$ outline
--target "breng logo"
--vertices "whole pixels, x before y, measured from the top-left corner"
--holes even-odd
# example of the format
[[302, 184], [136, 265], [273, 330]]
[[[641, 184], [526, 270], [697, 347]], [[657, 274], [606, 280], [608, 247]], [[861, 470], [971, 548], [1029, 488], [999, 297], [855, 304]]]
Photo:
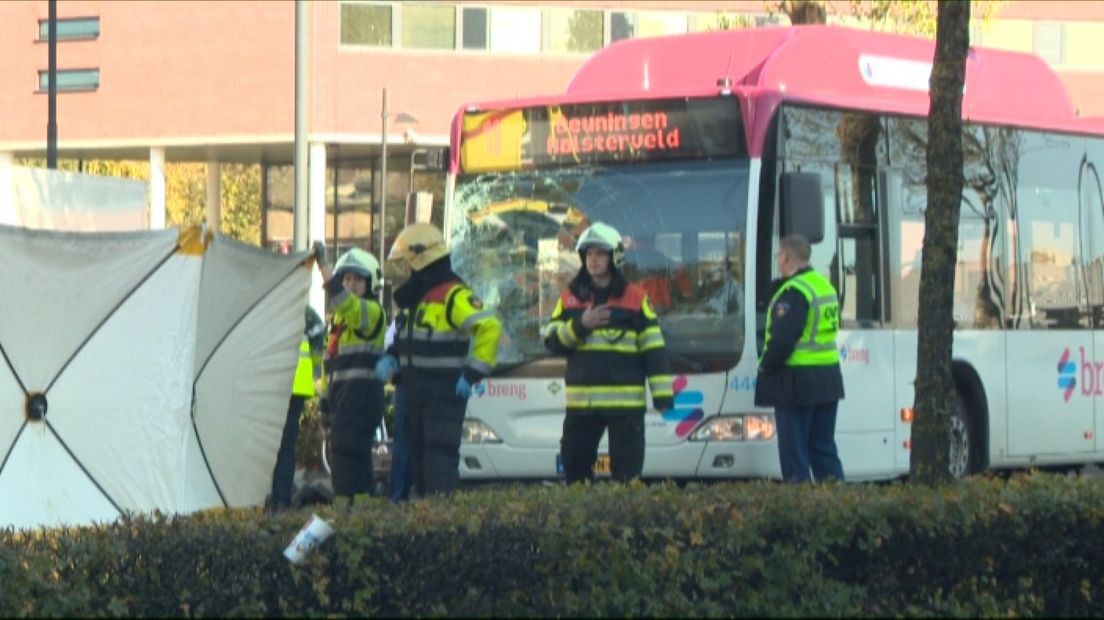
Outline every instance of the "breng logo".
[[1064, 391], [1064, 402], [1068, 402], [1077, 384], [1076, 377], [1076, 363], [1070, 361], [1070, 352], [1069, 348], [1065, 348], [1057, 364], [1058, 376], [1057, 386]]
[[674, 405], [672, 409], [662, 412], [662, 418], [667, 422], [676, 422], [676, 436], [681, 438], [687, 436], [704, 416], [704, 411], [700, 406], [704, 399], [704, 394], [699, 390], [686, 390], [688, 381], [685, 375], [679, 375], [673, 380]]
[[473, 386], [473, 391], [478, 398], [487, 397], [497, 397], [510, 398], [520, 400], [526, 400], [527, 396], [526, 383], [506, 383], [488, 378]]

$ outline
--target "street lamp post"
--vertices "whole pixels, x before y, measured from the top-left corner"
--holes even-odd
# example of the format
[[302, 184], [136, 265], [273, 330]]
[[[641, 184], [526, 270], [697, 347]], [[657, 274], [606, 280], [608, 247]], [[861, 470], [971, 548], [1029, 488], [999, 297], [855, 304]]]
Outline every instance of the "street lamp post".
[[378, 259], [381, 272], [381, 280], [379, 292], [381, 306], [385, 306], [386, 262], [387, 249], [385, 243], [386, 203], [387, 153], [388, 105], [387, 87], [382, 90], [382, 100], [381, 117], [382, 125], [381, 148], [381, 159], [380, 214]]
[[[386, 278], [386, 259], [387, 249], [385, 245], [387, 189], [386, 185], [387, 177], [388, 127], [390, 116], [388, 109], [388, 94], [386, 86], [382, 92], [381, 121], [381, 127], [380, 204], [379, 249], [377, 253], [382, 277], [380, 285], [380, 303], [384, 306]], [[396, 115], [396, 122], [413, 124], [418, 122], [417, 118], [407, 112], [401, 112]]]

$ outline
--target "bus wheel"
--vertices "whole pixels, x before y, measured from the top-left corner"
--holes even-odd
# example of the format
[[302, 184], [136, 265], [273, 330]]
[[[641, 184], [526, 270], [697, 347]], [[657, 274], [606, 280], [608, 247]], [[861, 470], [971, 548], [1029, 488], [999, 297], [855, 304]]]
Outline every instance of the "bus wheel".
[[954, 479], [961, 479], [973, 472], [972, 463], [974, 459], [972, 452], [976, 447], [973, 440], [970, 422], [962, 395], [956, 392], [955, 400], [950, 422], [950, 436], [948, 460], [948, 468], [951, 475]]

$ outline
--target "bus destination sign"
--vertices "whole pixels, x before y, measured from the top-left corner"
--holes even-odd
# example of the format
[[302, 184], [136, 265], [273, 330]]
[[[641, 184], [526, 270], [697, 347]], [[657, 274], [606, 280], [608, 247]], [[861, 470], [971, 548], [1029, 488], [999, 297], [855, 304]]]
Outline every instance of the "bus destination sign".
[[466, 173], [589, 164], [630, 163], [673, 159], [747, 156], [746, 142], [737, 101], [733, 98], [680, 99], [542, 106], [466, 113], [463, 119], [460, 168]]

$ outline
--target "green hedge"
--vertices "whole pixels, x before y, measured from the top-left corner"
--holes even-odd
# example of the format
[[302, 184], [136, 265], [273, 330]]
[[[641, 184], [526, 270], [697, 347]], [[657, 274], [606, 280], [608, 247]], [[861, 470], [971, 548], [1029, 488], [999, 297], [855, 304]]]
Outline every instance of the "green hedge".
[[601, 484], [591, 487], [536, 486], [483, 489], [394, 507], [382, 500], [318, 509], [337, 532], [299, 566], [291, 566], [281, 553], [311, 511], [265, 516], [258, 510], [215, 511], [184, 517], [138, 518], [114, 525], [33, 533], [0, 532], [0, 616], [561, 616], [1104, 616], [1104, 480], [1032, 474], [1009, 479], [981, 478], [941, 489], [900, 484], [799, 486], [760, 482], [685, 487]]

